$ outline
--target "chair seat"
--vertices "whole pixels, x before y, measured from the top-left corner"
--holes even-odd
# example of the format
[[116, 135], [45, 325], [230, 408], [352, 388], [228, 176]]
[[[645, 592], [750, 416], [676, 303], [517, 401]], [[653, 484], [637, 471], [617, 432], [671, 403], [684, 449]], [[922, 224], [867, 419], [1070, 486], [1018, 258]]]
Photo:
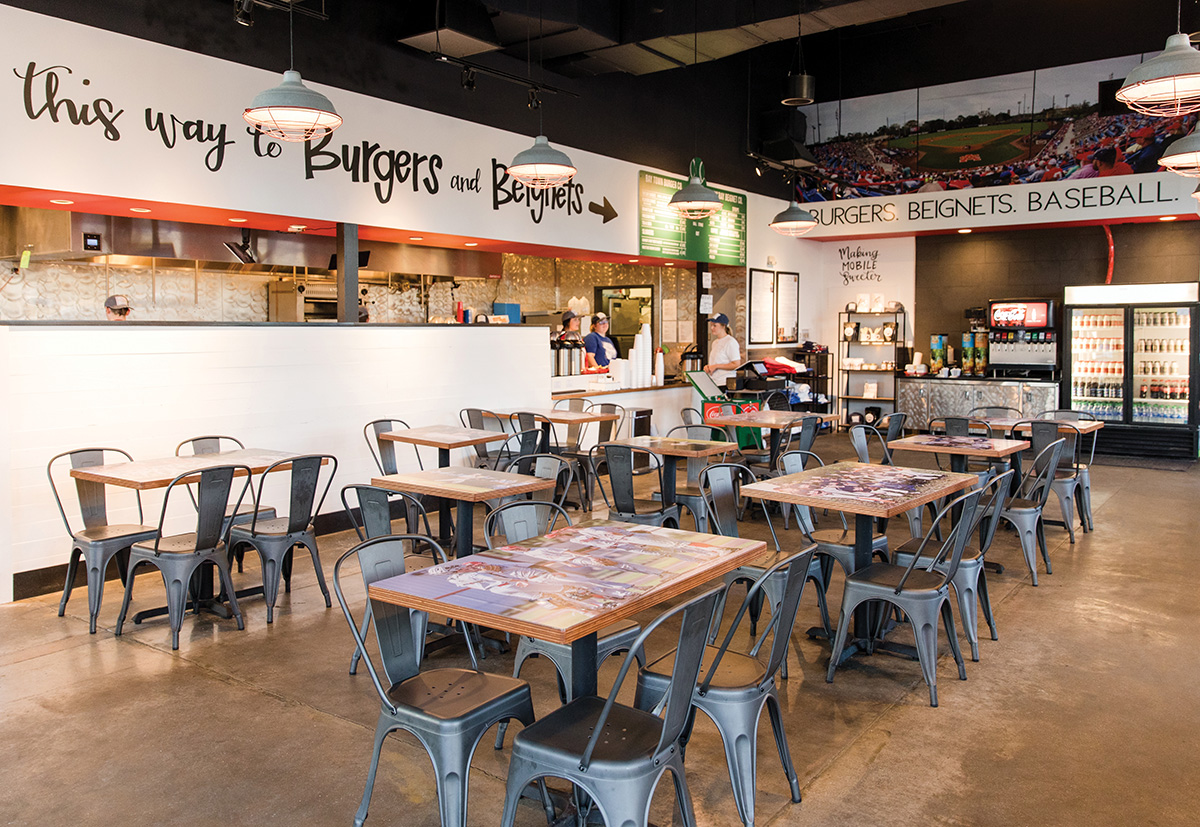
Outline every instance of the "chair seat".
[[[909, 563], [921, 544], [921, 538], [913, 538], [903, 543], [893, 551], [894, 562], [898, 565], [905, 566]], [[972, 563], [981, 559], [983, 555], [979, 550], [966, 547], [962, 553], [960, 565]], [[923, 555], [927, 559], [931, 559], [929, 555]]]
[[1020, 498], [1013, 498], [1002, 508], [1002, 513], [1021, 511], [1035, 511], [1041, 508], [1040, 504], [1028, 499]]
[[[158, 554], [194, 554], [196, 550], [196, 532], [165, 536], [158, 541]], [[155, 554], [155, 545], [152, 539], [135, 543], [132, 548], [142, 553]], [[223, 550], [225, 544], [219, 543], [217, 547], [218, 552]]]
[[[605, 703], [604, 699], [593, 695], [572, 701], [538, 720], [517, 734], [513, 744], [514, 756], [519, 752], [528, 754], [541, 763], [578, 763]], [[647, 763], [652, 760], [662, 732], [662, 720], [653, 714], [615, 703], [605, 723], [604, 734], [598, 741], [592, 755], [589, 773], [593, 772], [599, 777], [615, 777], [641, 774], [639, 767], [628, 765], [642, 757]]]
[[74, 534], [74, 539], [90, 542], [104, 542], [128, 537], [131, 543], [150, 537], [154, 537], [157, 533], [157, 527], [134, 524], [115, 524], [83, 529]]
[[289, 517], [284, 517], [266, 520], [258, 520], [252, 532], [248, 525], [240, 526], [234, 526], [231, 530], [231, 534], [247, 538], [257, 535], [284, 536], [289, 533], [288, 529]]
[[[852, 547], [855, 545], [855, 534], [854, 530], [834, 528], [835, 529], [819, 529], [811, 533], [814, 541], [821, 545], [840, 545]], [[887, 546], [887, 536], [878, 532], [873, 532], [872, 539], [872, 546], [882, 545]]]
[[[874, 563], [869, 566], [858, 570], [847, 577], [847, 581], [853, 581], [857, 587], [875, 588], [893, 594], [905, 572], [906, 567], [883, 563]], [[944, 579], [943, 574], [916, 569], [912, 571], [904, 585], [903, 592], [912, 598], [911, 592], [930, 591], [937, 589]]]
[[[709, 694], [724, 689], [743, 689], [761, 682], [766, 672], [767, 664], [758, 658], [731, 649], [726, 651], [709, 685]], [[654, 697], [661, 697], [670, 681], [675, 654], [674, 650], [646, 666], [638, 675], [639, 682], [654, 691]], [[706, 645], [700, 671], [701, 680], [707, 675], [709, 666], [719, 653], [720, 646]]]
[[648, 499], [634, 498], [635, 514], [653, 514], [658, 513], [664, 510], [663, 504], [660, 499]]
[[[472, 712], [528, 691], [528, 684], [524, 681], [502, 675], [455, 668], [442, 668], [423, 672], [390, 688], [387, 693], [389, 699], [398, 706], [419, 709], [422, 715], [443, 722], [461, 718], [469, 718]], [[464, 725], [472, 725], [474, 721], [464, 721]]]

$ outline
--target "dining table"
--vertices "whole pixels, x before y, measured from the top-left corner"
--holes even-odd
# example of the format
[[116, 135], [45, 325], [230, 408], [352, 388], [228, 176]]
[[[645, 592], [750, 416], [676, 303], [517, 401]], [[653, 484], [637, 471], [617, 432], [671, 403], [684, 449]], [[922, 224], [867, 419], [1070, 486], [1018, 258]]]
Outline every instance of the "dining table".
[[[142, 491], [164, 488], [181, 475], [195, 473], [195, 477], [185, 477], [181, 482], [190, 483], [199, 482], [199, 472], [206, 468], [227, 465], [239, 465], [248, 467], [252, 475], [262, 474], [269, 467], [278, 462], [302, 455], [298, 453], [256, 448], [245, 448], [211, 453], [166, 457], [70, 469], [70, 476], [78, 480]], [[202, 567], [199, 582], [197, 607], [226, 618], [231, 616], [223, 602], [217, 599], [211, 567]], [[139, 611], [132, 618], [136, 625], [148, 618], [168, 614], [167, 606]], [[262, 594], [262, 585], [237, 591], [238, 598]], [[245, 476], [245, 472], [238, 472], [238, 476]]]
[[[878, 518], [892, 518], [977, 484], [976, 475], [899, 466], [846, 461], [760, 481], [740, 488], [744, 496], [855, 514], [853, 569], [847, 574], [871, 564], [874, 521]], [[854, 611], [851, 639], [842, 655], [843, 661], [857, 653], [864, 652], [873, 633], [868, 607], [865, 603]], [[883, 642], [875, 644], [874, 649], [899, 653], [915, 658], [915, 650]], [[824, 630], [814, 629], [808, 632], [813, 637]]]
[[796, 426], [800, 420], [809, 417], [819, 417], [821, 425], [838, 423], [840, 415], [833, 413], [821, 413], [767, 409], [734, 413], [710, 412], [704, 419], [704, 424], [725, 427], [743, 427], [769, 429], [769, 467], [774, 468], [779, 452], [783, 431]]
[[569, 645], [572, 651], [572, 680], [566, 688], [569, 699], [597, 694], [597, 634], [601, 629], [679, 596], [764, 555], [766, 542], [604, 520], [587, 520], [526, 541], [489, 550], [369, 584], [368, 593], [376, 619], [401, 608], [415, 609], [511, 633]]
[[[495, 431], [450, 425], [431, 425], [412, 428], [405, 428], [379, 434], [380, 439], [438, 449], [438, 468], [446, 468], [450, 466], [452, 450], [506, 440], [511, 435], [501, 431]], [[450, 513], [452, 500], [443, 498], [438, 503], [439, 515], [438, 539], [444, 545], [450, 541], [451, 522]]]
[[661, 496], [665, 507], [675, 504], [677, 493], [677, 463], [680, 458], [687, 460], [687, 485], [692, 488], [698, 487], [699, 469], [703, 467], [691, 460], [705, 460], [715, 455], [726, 454], [737, 449], [736, 444], [728, 441], [704, 440], [669, 437], [640, 436], [610, 441], [604, 444], [628, 446], [648, 451], [662, 458], [663, 464], [663, 478]]
[[580, 426], [594, 423], [618, 421], [621, 417], [616, 413], [604, 413], [597, 410], [589, 410], [579, 411], [563, 408], [524, 407], [496, 411], [484, 410], [484, 417], [491, 417], [507, 423], [513, 415], [519, 413], [529, 413], [541, 418], [542, 437], [539, 451], [546, 452], [551, 451], [551, 429], [553, 424], [558, 424]]

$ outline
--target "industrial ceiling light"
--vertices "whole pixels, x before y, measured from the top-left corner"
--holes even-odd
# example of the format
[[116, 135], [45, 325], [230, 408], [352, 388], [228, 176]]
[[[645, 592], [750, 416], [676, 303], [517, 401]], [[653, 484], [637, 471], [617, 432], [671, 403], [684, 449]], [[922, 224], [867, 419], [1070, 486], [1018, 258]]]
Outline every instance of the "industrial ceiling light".
[[[529, 89], [528, 107], [538, 112], [538, 134], [532, 147], [518, 153], [507, 167], [507, 174], [528, 188], [544, 190], [560, 187], [568, 183], [577, 174], [577, 169], [565, 153], [552, 147], [543, 133], [541, 100], [536, 85]], [[544, 75], [541, 51], [542, 25], [541, 9], [539, 5], [539, 72]], [[529, 35], [527, 31], [527, 68], [532, 81]]]
[[818, 221], [814, 215], [801, 207], [796, 200], [792, 200], [787, 208], [775, 216], [769, 225], [771, 229], [784, 236], [795, 237], [802, 236], [817, 226]]
[[254, 0], [235, 0], [235, 20], [238, 24], [249, 27], [254, 25], [253, 13], [254, 7]]
[[782, 105], [792, 107], [805, 106], [811, 104], [815, 101], [815, 78], [805, 72], [802, 42], [802, 28], [803, 4], [801, 0], [798, 9], [798, 31], [796, 44], [797, 60], [797, 71], [794, 75], [790, 71], [786, 83], [784, 95], [781, 101]]
[[1172, 172], [1188, 177], [1200, 178], [1200, 136], [1194, 131], [1186, 136], [1175, 141], [1169, 145], [1159, 161], [1160, 165]]
[[1114, 97], [1135, 111], [1152, 116], [1171, 117], [1200, 111], [1200, 52], [1191, 46], [1189, 35], [1180, 32], [1181, 0], [1177, 4], [1177, 33], [1168, 37], [1164, 51], [1157, 56], [1140, 64], [1130, 72]]
[[[719, 212], [721, 208], [720, 198], [714, 191], [706, 186], [703, 162], [697, 153], [690, 163], [689, 182], [671, 197], [669, 204], [680, 216], [692, 220], [703, 220]], [[694, 77], [698, 58], [698, 5], [694, 3], [693, 67], [692, 72]], [[698, 120], [700, 108], [697, 101], [693, 103], [694, 126], [694, 150], [698, 145]], [[698, 94], [698, 83], [694, 83]]]
[[[332, 103], [326, 96], [304, 85], [300, 74], [292, 68], [283, 73], [282, 83], [257, 95], [249, 108], [242, 114], [247, 123], [269, 137], [288, 142], [303, 142], [330, 134], [342, 124], [343, 120], [336, 112]], [[294, 5], [296, 0], [289, 2], [289, 43], [290, 65], [294, 67]]]

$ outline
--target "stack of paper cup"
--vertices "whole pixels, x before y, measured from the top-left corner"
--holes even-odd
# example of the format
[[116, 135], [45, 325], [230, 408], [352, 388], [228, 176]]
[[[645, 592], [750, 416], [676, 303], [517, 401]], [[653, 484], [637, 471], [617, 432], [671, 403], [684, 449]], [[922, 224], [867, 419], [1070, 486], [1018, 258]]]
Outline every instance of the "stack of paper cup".
[[655, 354], [654, 371], [654, 386], [661, 386], [664, 384], [665, 370], [665, 358], [663, 353], [660, 351]]

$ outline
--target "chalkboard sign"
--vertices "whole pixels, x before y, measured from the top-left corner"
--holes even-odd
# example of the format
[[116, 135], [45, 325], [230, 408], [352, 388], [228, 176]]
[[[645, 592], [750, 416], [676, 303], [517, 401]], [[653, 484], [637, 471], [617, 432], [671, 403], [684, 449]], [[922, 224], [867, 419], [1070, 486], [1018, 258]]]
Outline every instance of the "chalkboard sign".
[[670, 198], [685, 185], [686, 180], [647, 171], [639, 171], [639, 255], [672, 258], [734, 266], [746, 266], [747, 197], [743, 194], [712, 188], [722, 200], [721, 211], [709, 218], [697, 221], [684, 219], [670, 207]]

